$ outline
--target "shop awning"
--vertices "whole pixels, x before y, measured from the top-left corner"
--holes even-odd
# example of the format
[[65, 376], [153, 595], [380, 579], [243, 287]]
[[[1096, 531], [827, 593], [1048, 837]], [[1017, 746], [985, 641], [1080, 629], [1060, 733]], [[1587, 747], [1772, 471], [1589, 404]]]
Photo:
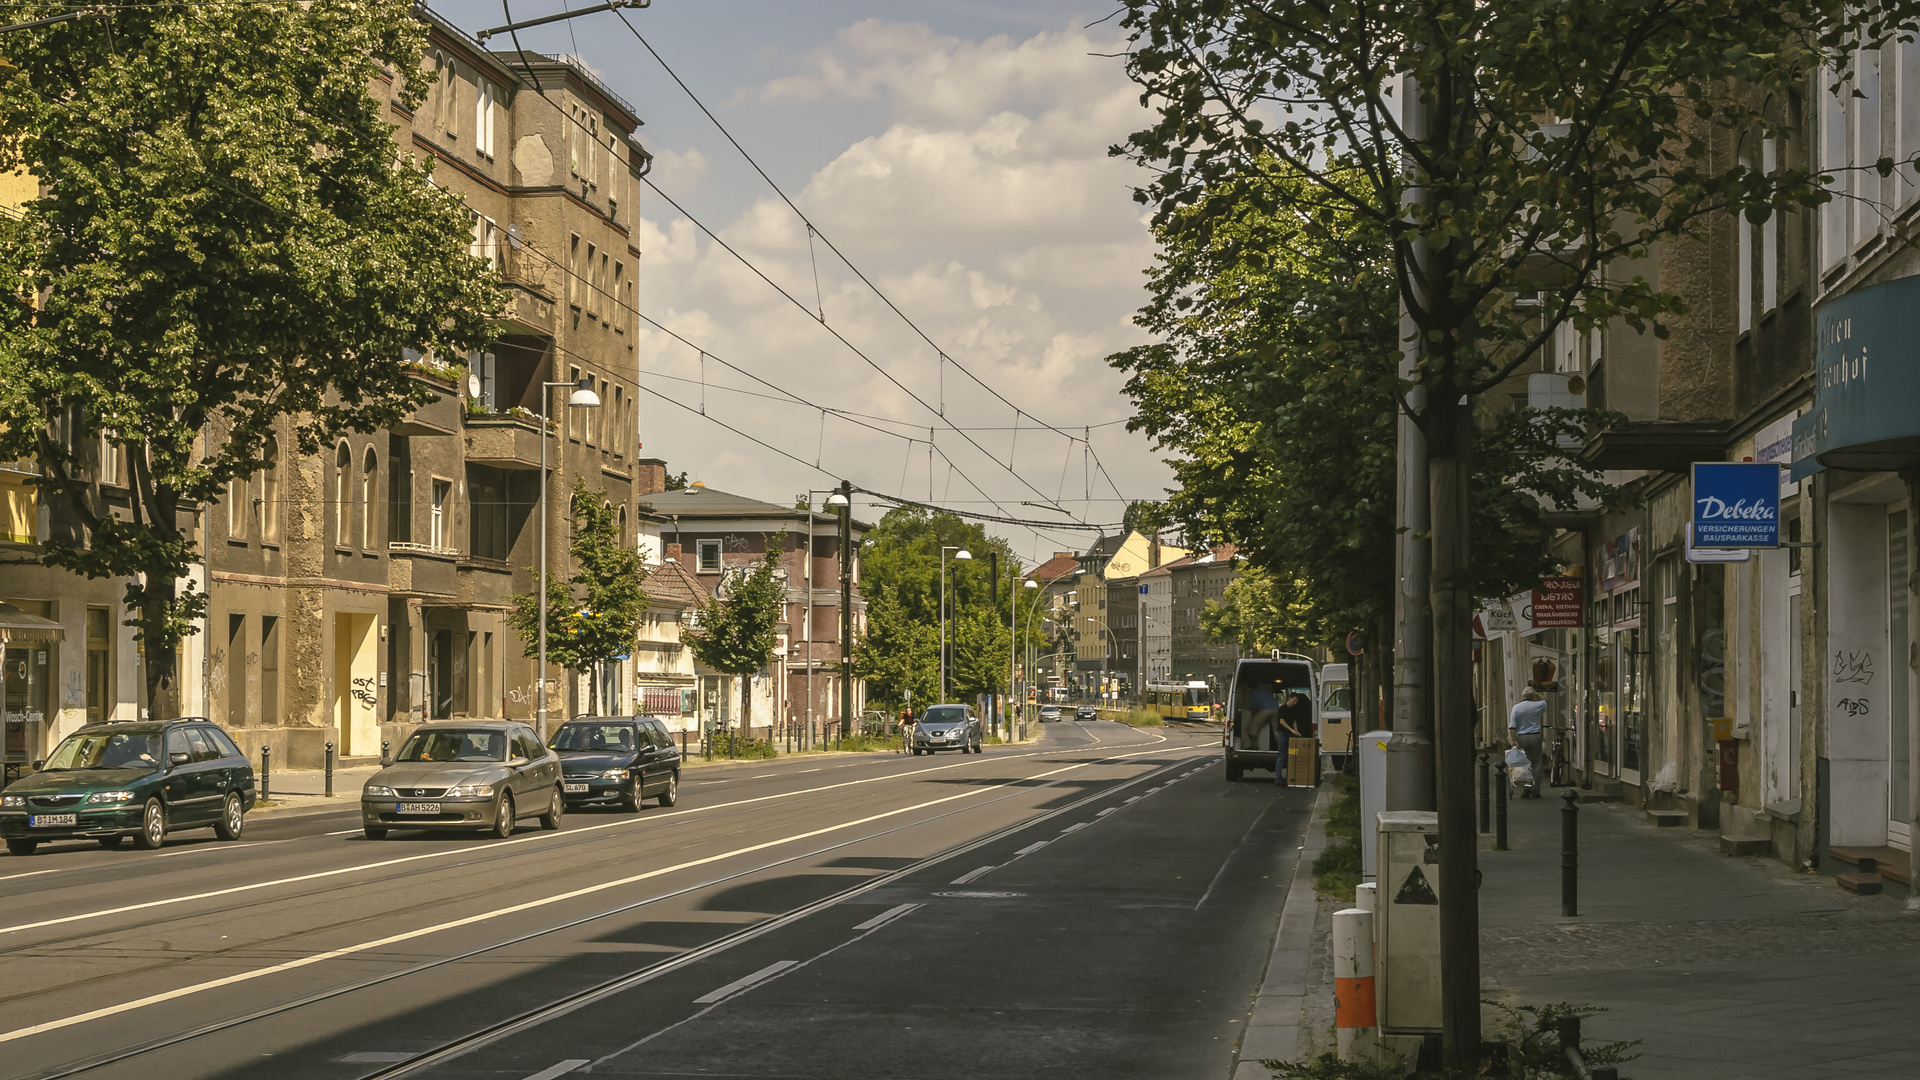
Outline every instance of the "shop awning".
[[1911, 330], [1912, 313], [1920, 302], [1920, 277], [1908, 276], [1849, 292], [1816, 308], [1816, 342], [1814, 407], [1793, 424], [1792, 478], [1798, 480], [1823, 468], [1872, 471], [1920, 467], [1920, 358]]
[[51, 619], [28, 613], [10, 604], [0, 603], [0, 643], [23, 642], [57, 642], [64, 639], [64, 630], [60, 624]]

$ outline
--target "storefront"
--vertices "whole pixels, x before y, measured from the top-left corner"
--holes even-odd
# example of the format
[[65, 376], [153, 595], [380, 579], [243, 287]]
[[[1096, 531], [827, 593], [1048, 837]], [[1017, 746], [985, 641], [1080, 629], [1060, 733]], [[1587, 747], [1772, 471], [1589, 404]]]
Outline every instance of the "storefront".
[[1641, 540], [1638, 526], [1623, 531], [1603, 543], [1597, 559], [1590, 614], [1586, 724], [1582, 737], [1583, 748], [1591, 772], [1627, 785], [1640, 786], [1645, 763], [1648, 661], [1650, 657], [1640, 593]]
[[0, 714], [0, 730], [4, 730], [4, 742], [0, 744], [0, 754], [10, 778], [19, 767], [47, 753], [51, 675], [58, 668], [53, 656], [56, 645], [65, 635], [61, 626], [43, 612], [27, 611], [13, 604], [0, 603]]

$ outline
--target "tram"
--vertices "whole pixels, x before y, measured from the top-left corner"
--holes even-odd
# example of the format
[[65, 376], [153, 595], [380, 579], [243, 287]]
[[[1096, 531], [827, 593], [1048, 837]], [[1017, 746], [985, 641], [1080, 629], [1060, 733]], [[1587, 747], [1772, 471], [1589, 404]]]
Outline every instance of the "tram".
[[1213, 717], [1213, 691], [1206, 682], [1197, 680], [1184, 682], [1148, 682], [1143, 707], [1166, 719], [1188, 721], [1210, 721]]

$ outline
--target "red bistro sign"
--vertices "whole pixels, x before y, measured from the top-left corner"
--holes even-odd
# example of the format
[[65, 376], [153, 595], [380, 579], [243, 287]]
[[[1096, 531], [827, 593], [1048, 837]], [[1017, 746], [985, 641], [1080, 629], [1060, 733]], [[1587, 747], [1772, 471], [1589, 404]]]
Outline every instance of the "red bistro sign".
[[1546, 628], [1580, 628], [1583, 624], [1583, 587], [1580, 579], [1573, 577], [1551, 577], [1541, 579], [1540, 586], [1533, 591], [1532, 606], [1532, 626], [1537, 629]]

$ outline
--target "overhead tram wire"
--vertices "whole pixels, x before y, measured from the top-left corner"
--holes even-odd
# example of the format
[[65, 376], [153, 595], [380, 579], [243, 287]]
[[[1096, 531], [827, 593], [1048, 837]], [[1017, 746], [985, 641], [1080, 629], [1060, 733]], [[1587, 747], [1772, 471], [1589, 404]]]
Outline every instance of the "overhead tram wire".
[[[756, 275], [782, 296], [801, 310], [806, 311], [805, 305], [796, 298], [788, 291], [770, 278], [754, 264], [729, 245], [703, 223], [682, 207], [643, 174], [640, 179], [672, 206], [712, 240], [726, 250]], [[520, 65], [529, 77], [533, 88], [538, 96], [555, 110], [556, 115], [572, 123], [582, 131], [590, 135], [595, 135], [581, 120], [564, 109], [548, 95], [533, 71], [531, 63], [527, 59], [527, 54], [521, 47], [517, 39], [517, 32], [508, 30], [515, 44], [515, 55]], [[924, 408], [935, 411], [924, 399], [902, 384], [888, 372], [877, 364], [861, 350], [831, 326], [821, 321], [821, 326], [831, 334], [851, 351], [890, 382], [907, 394]], [[998, 464], [997, 459], [966, 432], [953, 425], [949, 421], [947, 425], [984, 456]], [[1009, 473], [1022, 484], [1043, 500], [1047, 498], [1043, 492], [1015, 471], [1008, 469]], [[502, 0], [503, 11], [508, 23], [512, 24], [512, 17], [508, 6], [509, 0]], [[987, 493], [968, 477], [961, 473], [975, 491], [986, 497]], [[1070, 529], [1076, 527], [1065, 523], [1056, 522], [1047, 524], [1054, 528], [1066, 528]], [[821, 239], [844, 260], [846, 258], [823, 235]], [[758, 444], [772, 448], [770, 445], [746, 435]], [[993, 504], [1004, 513], [1005, 509], [996, 499]], [[665, 400], [673, 400], [648, 389], [649, 392], [661, 397]], [[930, 456], [934, 448], [933, 444], [930, 438], [929, 443], [929, 450]], [[578, 274], [568, 267], [568, 272], [578, 278]], [[1066, 511], [1062, 507], [1062, 512], [1073, 516], [1070, 511]], [[795, 460], [805, 464], [801, 459], [795, 458]], [[1005, 402], [1011, 407], [1012, 402]], [[1091, 446], [1086, 449], [1091, 453]], [[790, 456], [781, 451], [784, 456]], [[1079, 522], [1077, 516], [1074, 521]], [[943, 451], [942, 458], [946, 457]], [[673, 404], [680, 405], [677, 401]], [[942, 420], [946, 419], [942, 414]], [[630, 22], [628, 26], [632, 29]], [[1006, 401], [1002, 396], [1001, 400]], [[996, 397], [1001, 396], [996, 393]]]

